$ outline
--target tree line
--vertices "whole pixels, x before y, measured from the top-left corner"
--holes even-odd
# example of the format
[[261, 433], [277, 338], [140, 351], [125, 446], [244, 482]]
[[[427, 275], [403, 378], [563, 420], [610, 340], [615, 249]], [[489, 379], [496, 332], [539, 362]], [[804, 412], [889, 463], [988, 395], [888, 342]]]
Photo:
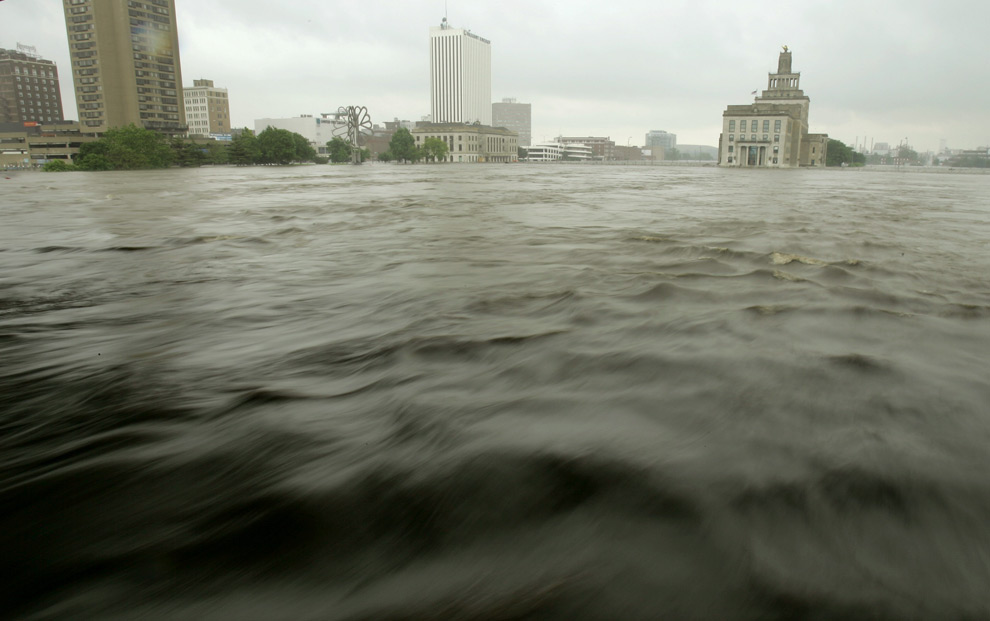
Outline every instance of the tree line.
[[107, 130], [99, 140], [82, 144], [74, 163], [56, 159], [45, 164], [42, 170], [51, 171], [82, 170], [89, 171], [155, 169], [174, 166], [189, 167], [212, 164], [257, 165], [282, 165], [307, 162], [327, 163], [328, 158], [320, 156], [305, 137], [297, 133], [270, 127], [256, 135], [246, 128], [229, 143], [212, 141], [201, 143], [178, 137], [170, 137], [132, 124]]
[[[324, 164], [329, 162], [340, 163], [351, 161], [354, 147], [338, 136], [327, 143], [327, 156], [320, 156], [303, 135], [286, 130], [270, 127], [257, 134], [246, 128], [228, 143], [213, 141], [202, 143], [178, 137], [168, 137], [160, 133], [132, 125], [107, 130], [99, 140], [82, 144], [73, 164], [64, 160], [53, 160], [45, 164], [43, 171], [83, 170], [87, 171], [155, 169], [175, 166], [192, 167], [208, 164], [218, 165], [229, 164], [241, 166], [254, 165], [283, 165], [308, 162]], [[392, 137], [388, 150], [378, 156], [379, 161], [415, 162], [420, 160], [444, 161], [449, 151], [447, 143], [439, 138], [427, 138], [419, 148], [408, 129], [400, 128]], [[370, 160], [371, 154], [367, 148], [359, 149], [360, 161]]]

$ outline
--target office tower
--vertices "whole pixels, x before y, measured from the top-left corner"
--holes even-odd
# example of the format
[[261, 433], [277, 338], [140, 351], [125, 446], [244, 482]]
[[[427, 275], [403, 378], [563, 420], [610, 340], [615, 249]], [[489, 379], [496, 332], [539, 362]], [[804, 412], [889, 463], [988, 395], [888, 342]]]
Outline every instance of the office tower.
[[181, 74], [174, 0], [63, 0], [79, 119], [84, 128], [95, 132], [132, 123], [169, 134], [184, 134], [186, 129], [181, 87]]
[[228, 93], [226, 88], [215, 87], [212, 80], [199, 79], [194, 81], [194, 87], [183, 87], [185, 116], [191, 135], [230, 134], [231, 130], [230, 123]]
[[21, 122], [50, 123], [64, 120], [63, 116], [57, 66], [51, 61], [45, 60], [38, 56], [34, 47], [17, 44], [17, 50], [0, 49], [0, 123]]
[[503, 127], [519, 134], [518, 142], [520, 146], [531, 146], [531, 103], [519, 103], [513, 98], [504, 98], [501, 103], [492, 103], [492, 125], [496, 127]]
[[433, 123], [479, 123], [490, 126], [492, 122], [491, 87], [491, 53], [490, 42], [464, 29], [451, 28], [445, 17], [440, 26], [430, 28], [430, 57], [431, 117]]
[[644, 147], [648, 148], [657, 147], [661, 147], [666, 150], [670, 150], [676, 148], [676, 134], [670, 133], [663, 130], [652, 130], [646, 134]]

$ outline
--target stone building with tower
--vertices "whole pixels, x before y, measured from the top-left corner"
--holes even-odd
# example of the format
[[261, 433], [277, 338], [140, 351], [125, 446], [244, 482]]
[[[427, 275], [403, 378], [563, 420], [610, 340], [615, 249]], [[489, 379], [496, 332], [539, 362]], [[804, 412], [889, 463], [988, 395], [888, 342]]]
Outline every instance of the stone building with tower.
[[800, 89], [800, 73], [792, 71], [792, 53], [785, 47], [779, 55], [777, 73], [769, 73], [767, 89], [757, 96], [752, 104], [728, 106], [723, 114], [723, 125], [719, 140], [718, 165], [725, 167], [794, 168], [799, 167], [825, 167], [828, 134], [810, 134], [808, 123], [810, 98]]

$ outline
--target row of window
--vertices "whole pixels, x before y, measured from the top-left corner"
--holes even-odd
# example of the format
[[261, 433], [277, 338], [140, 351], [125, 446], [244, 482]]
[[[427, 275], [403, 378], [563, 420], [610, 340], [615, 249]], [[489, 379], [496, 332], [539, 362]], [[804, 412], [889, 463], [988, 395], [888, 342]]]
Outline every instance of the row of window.
[[[755, 132], [759, 131], [760, 120], [754, 119], [749, 123], [750, 131]], [[770, 129], [770, 120], [763, 119], [762, 124], [764, 133], [769, 133]], [[782, 121], [779, 119], [774, 120], [774, 132], [778, 133], [781, 131]], [[736, 132], [736, 120], [730, 118], [729, 123], [728, 132]], [[742, 119], [739, 123], [740, 127], [739, 132], [747, 132], [747, 121]]]
[[32, 76], [36, 76], [52, 78], [55, 76], [52, 70], [41, 70], [40, 71], [33, 67], [29, 69], [28, 68], [14, 65], [14, 75]]
[[[735, 134], [728, 134], [728, 142], [735, 142]], [[769, 141], [769, 134], [762, 134], [762, 141]], [[779, 134], [775, 134], [773, 138], [773, 142], [779, 142], [780, 136]], [[751, 141], [757, 141], [757, 134], [753, 134], [749, 137]], [[740, 141], [746, 140], [746, 136], [740, 133], [739, 138]]]

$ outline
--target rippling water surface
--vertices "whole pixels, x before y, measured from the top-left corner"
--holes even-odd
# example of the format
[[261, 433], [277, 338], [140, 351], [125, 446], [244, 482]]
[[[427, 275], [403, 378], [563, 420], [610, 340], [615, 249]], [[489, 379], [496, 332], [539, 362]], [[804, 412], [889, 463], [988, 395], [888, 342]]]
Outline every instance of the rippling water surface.
[[307, 619], [989, 618], [990, 609], [990, 176], [844, 171], [743, 171], [696, 168], [426, 165], [177, 170], [140, 173], [21, 174], [0, 181], [0, 568], [0, 607], [22, 618]]

